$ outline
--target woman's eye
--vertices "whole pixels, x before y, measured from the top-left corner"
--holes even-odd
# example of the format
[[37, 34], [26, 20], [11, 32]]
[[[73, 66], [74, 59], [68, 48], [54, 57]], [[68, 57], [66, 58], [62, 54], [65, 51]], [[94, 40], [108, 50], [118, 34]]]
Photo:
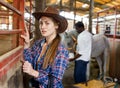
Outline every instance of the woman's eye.
[[47, 23], [46, 21], [46, 25], [49, 25], [48, 21]]
[[39, 25], [43, 24], [41, 23], [43, 22], [39, 22]]

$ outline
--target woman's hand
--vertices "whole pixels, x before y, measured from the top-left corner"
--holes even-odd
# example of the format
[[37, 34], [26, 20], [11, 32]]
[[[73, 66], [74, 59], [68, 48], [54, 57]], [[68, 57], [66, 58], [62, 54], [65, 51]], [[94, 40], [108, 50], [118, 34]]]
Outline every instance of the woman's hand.
[[39, 72], [33, 69], [32, 65], [30, 65], [32, 64], [27, 61], [26, 60], [23, 64], [23, 72], [24, 72], [32, 76], [37, 77], [39, 76]]
[[20, 36], [24, 39], [24, 48], [29, 48], [30, 46], [30, 42], [29, 33], [27, 27], [25, 27], [25, 34]]

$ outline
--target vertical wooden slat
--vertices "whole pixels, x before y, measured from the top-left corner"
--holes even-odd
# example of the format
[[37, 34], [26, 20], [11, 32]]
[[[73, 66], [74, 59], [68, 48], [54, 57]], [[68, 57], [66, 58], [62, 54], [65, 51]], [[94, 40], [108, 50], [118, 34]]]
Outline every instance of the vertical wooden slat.
[[89, 17], [89, 29], [88, 29], [92, 34], [92, 22], [93, 12], [94, 4], [94, 0], [90, 0], [90, 4]]
[[[22, 14], [19, 20], [19, 29], [23, 30], [22, 31], [22, 35], [24, 33], [25, 27], [24, 12], [25, 4], [25, 0], [19, 0], [20, 4], [20, 8], [19, 9]], [[23, 45], [23, 39], [20, 38], [20, 35], [18, 35], [19, 39], [18, 38], [19, 42], [19, 45]]]
[[[45, 4], [46, 0], [35, 0], [35, 11], [43, 11], [46, 5], [46, 2]], [[41, 36], [39, 28], [39, 24], [37, 20], [35, 22], [35, 28], [36, 26], [35, 31], [35, 38], [36, 40], [40, 38]]]

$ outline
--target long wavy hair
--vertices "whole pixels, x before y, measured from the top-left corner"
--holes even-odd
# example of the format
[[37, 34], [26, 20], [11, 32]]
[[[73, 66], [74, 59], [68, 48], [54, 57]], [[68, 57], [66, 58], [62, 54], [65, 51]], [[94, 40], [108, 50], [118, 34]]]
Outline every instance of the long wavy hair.
[[48, 64], [52, 64], [54, 61], [56, 53], [58, 49], [58, 46], [60, 42], [61, 38], [58, 34], [56, 37], [49, 46], [49, 47], [46, 53], [43, 64], [42, 68], [44, 69], [48, 67]]
[[[42, 68], [44, 69], [48, 67], [48, 65], [53, 63], [55, 58], [56, 53], [58, 49], [59, 44], [61, 40], [61, 38], [59, 34], [58, 35], [58, 31], [56, 28], [57, 33], [56, 37], [55, 37], [49, 46], [48, 49], [44, 58], [44, 60]], [[54, 23], [56, 25], [59, 27], [59, 23], [54, 19], [50, 17], [51, 19]]]

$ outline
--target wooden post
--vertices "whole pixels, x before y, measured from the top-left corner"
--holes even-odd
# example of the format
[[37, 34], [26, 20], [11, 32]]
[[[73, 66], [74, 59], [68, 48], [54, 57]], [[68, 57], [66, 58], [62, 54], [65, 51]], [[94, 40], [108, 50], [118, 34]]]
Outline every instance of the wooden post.
[[[22, 14], [18, 19], [19, 19], [19, 29], [22, 30], [22, 34], [23, 33], [25, 29], [25, 25], [24, 14], [24, 10], [25, 6], [24, 8], [25, 5], [25, 1], [23, 0], [19, 0], [20, 5], [19, 8], [19, 9]], [[23, 45], [23, 39], [20, 38], [20, 35], [18, 35], [19, 39], [19, 45]]]
[[76, 12], [76, 8], [75, 10], [76, 6], [76, 0], [74, 0], [75, 5], [74, 12], [74, 24], [75, 26], [75, 22]]
[[92, 0], [90, 0], [90, 4], [89, 17], [89, 30], [88, 28], [89, 32], [93, 33], [92, 32], [92, 19], [93, 13], [94, 1]]
[[[46, 5], [46, 0], [35, 0], [35, 11], [43, 11], [45, 9]], [[35, 28], [36, 26], [35, 33], [35, 40], [39, 39], [41, 36], [39, 28], [39, 24], [37, 20], [35, 22]]]
[[99, 13], [97, 13], [97, 19], [96, 30], [96, 34], [98, 34], [99, 24], [98, 25], [99, 17]]

